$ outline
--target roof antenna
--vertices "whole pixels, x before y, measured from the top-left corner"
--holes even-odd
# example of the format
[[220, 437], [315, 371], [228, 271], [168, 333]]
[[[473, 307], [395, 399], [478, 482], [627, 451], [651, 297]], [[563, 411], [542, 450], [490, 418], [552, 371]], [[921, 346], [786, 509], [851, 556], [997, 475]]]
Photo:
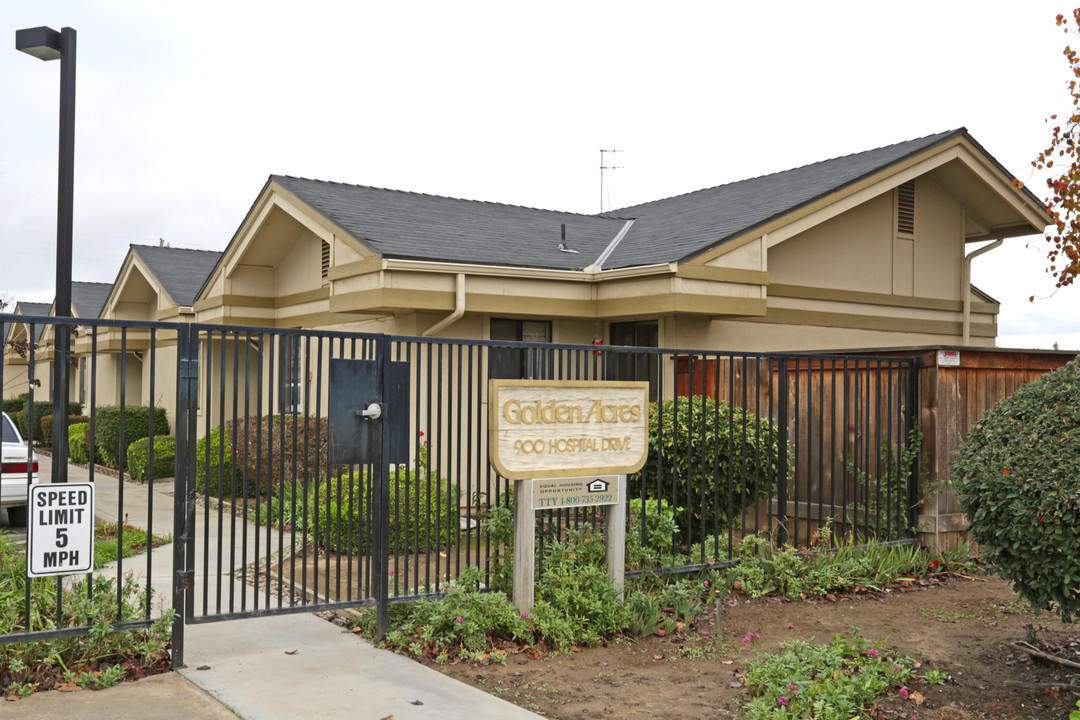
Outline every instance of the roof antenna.
[[601, 148], [600, 153], [601, 160], [600, 167], [600, 213], [604, 212], [603, 206], [604, 204], [604, 171], [610, 169], [622, 169], [623, 166], [605, 166], [605, 160], [604, 153], [610, 153], [623, 152], [622, 150], [614, 149], [606, 150]]
[[561, 240], [559, 245], [557, 249], [561, 252], [577, 254], [580, 251], [568, 248], [566, 241], [566, 226], [564, 222], [561, 226]]

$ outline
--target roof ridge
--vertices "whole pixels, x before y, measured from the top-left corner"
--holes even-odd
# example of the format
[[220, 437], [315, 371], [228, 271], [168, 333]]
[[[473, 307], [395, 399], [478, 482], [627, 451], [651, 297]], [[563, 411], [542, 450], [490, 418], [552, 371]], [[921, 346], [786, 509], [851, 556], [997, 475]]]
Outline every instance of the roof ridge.
[[460, 202], [552, 213], [595, 219], [599, 217], [605, 219], [610, 219], [605, 216], [564, 210], [560, 210], [493, 201], [479, 200], [390, 188], [328, 180], [288, 175], [271, 174], [271, 178], [284, 178], [295, 180], [371, 190], [390, 193], [396, 193], [443, 200], [448, 200]]
[[162, 250], [181, 251], [194, 252], [217, 253], [221, 253], [221, 250], [210, 250], [199, 248], [190, 248], [166, 246], [145, 245], [133, 243], [128, 246], [134, 248], [139, 248], [155, 250]]
[[905, 144], [914, 143], [931, 138], [940, 136], [942, 140], [960, 134], [967, 134], [967, 127], [962, 127], [906, 140], [816, 161], [766, 174], [753, 176], [652, 200], [616, 209], [600, 215], [600, 217], [615, 217], [609, 214], [683, 197], [698, 193], [711, 191], [755, 180], [778, 176], [798, 170], [883, 150]]

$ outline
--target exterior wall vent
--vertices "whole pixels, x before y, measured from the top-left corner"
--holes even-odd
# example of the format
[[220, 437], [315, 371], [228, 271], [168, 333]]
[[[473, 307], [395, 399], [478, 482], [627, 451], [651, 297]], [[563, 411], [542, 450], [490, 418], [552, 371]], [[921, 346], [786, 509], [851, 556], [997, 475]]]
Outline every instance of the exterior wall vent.
[[915, 232], [915, 185], [913, 179], [900, 185], [897, 192], [897, 234], [907, 236], [914, 236]]
[[328, 273], [330, 265], [330, 244], [324, 240], [321, 243], [321, 278], [325, 281], [328, 277]]

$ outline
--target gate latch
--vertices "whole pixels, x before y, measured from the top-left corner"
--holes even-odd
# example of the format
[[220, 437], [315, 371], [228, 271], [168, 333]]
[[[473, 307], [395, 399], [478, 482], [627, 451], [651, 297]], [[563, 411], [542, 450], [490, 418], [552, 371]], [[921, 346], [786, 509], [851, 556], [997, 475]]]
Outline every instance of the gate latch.
[[356, 414], [362, 416], [367, 420], [378, 420], [382, 414], [382, 408], [380, 404], [376, 402], [373, 402], [368, 405], [366, 409], [356, 411]]

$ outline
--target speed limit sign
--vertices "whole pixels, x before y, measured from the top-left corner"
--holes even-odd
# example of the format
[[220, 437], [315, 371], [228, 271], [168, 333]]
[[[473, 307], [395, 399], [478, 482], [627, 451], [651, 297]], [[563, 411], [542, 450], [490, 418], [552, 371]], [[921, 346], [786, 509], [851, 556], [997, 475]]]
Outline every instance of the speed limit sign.
[[94, 520], [94, 486], [90, 483], [65, 483], [61, 484], [37, 484], [30, 487], [28, 529], [27, 575], [33, 577], [86, 573], [93, 569]]

